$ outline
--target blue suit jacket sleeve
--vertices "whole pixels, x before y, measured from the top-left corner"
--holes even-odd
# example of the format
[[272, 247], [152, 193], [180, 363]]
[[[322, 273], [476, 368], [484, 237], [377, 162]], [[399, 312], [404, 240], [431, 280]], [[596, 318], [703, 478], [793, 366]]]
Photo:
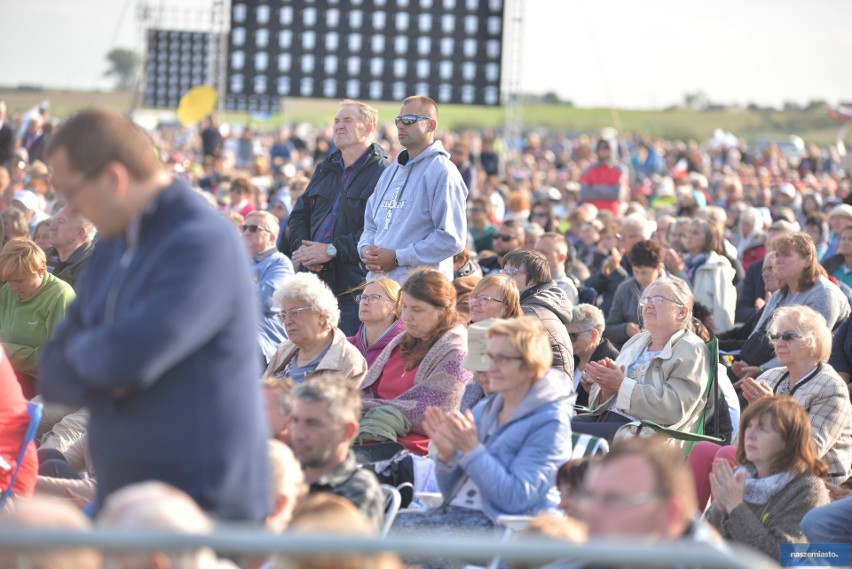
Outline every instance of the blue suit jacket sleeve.
[[[151, 279], [141, 296], [133, 300], [133, 304], [117, 312], [113, 322], [101, 322], [92, 327], [75, 330], [64, 344], [64, 357], [72, 371], [91, 389], [147, 388], [167, 371], [196, 351], [226, 326], [230, 311], [224, 308], [238, 301], [232, 295], [233, 287], [223, 286], [221, 281], [234, 273], [227, 265], [228, 256], [220, 254], [219, 248], [210, 244], [203, 232], [188, 231], [165, 250]], [[103, 349], [107, 344], [111, 349]]]

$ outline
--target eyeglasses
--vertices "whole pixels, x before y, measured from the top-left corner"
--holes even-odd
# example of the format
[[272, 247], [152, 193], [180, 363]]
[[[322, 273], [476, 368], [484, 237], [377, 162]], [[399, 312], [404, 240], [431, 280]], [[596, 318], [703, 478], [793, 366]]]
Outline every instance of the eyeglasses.
[[313, 310], [311, 307], [301, 307], [303, 308], [298, 308], [287, 311], [281, 311], [278, 316], [281, 321], [285, 321], [288, 317], [294, 319], [305, 311]]
[[603, 509], [622, 508], [631, 508], [647, 504], [663, 498], [659, 495], [654, 493], [648, 494], [639, 494], [631, 496], [623, 496], [615, 494], [597, 494], [584, 492], [577, 495], [577, 500], [582, 508], [587, 508], [590, 504], [595, 503], [599, 504]]
[[478, 296], [470, 296], [468, 300], [469, 304], [474, 305], [479, 305], [481, 306], [487, 304], [489, 301], [498, 303], [502, 303], [504, 300], [496, 298], [480, 295]]
[[370, 305], [374, 305], [383, 300], [391, 300], [378, 294], [374, 295], [356, 295], [355, 299], [358, 304], [363, 302]]
[[587, 330], [583, 330], [571, 333], [571, 332], [568, 333], [569, 337], [573, 344], [574, 343], [575, 343], [580, 335], [583, 334], [590, 332], [593, 329], [585, 329]]
[[767, 334], [772, 342], [777, 342], [778, 340], [782, 340], [785, 342], [790, 342], [802, 338], [800, 334], [794, 331], [788, 331], [778, 334]]
[[667, 301], [679, 305], [683, 306], [679, 301], [672, 299], [659, 295], [647, 297], [639, 300], [639, 306], [643, 307], [649, 303], [653, 304], [655, 306], [661, 306], [664, 301]]
[[535, 211], [531, 213], [532, 217], [539, 217], [546, 218], [548, 217], [548, 213], [543, 211], [535, 212]]
[[493, 354], [486, 352], [483, 356], [484, 361], [486, 364], [493, 363], [498, 366], [501, 366], [509, 362], [515, 360], [520, 361], [524, 360], [522, 356], [507, 356], [499, 354]]
[[270, 232], [265, 228], [255, 224], [251, 224], [249, 225], [241, 225], [240, 228], [242, 232], [256, 233], [259, 231], [263, 231]]
[[517, 274], [522, 274], [526, 275], [527, 274], [524, 270], [517, 268], [509, 267], [511, 268], [503, 268], [500, 272], [505, 275], [511, 277]]
[[484, 209], [483, 208], [473, 207], [474, 208], [470, 208], [469, 212], [472, 213], [480, 213], [484, 212]]
[[394, 121], [397, 126], [401, 123], [406, 126], [409, 126], [418, 122], [425, 120], [432, 120], [432, 117], [416, 115], [404, 115], [395, 117]]

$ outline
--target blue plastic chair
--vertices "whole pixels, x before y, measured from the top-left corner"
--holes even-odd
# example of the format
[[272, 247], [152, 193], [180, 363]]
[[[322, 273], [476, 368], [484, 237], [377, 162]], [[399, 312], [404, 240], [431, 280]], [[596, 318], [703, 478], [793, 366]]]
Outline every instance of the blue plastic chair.
[[34, 441], [41, 419], [43, 408], [42, 403], [27, 402], [27, 411], [29, 418], [29, 423], [21, 446], [18, 455], [14, 471], [7, 486], [0, 496], [0, 512], [4, 508], [8, 499], [14, 499], [13, 488], [26, 454], [27, 449], [30, 442]]

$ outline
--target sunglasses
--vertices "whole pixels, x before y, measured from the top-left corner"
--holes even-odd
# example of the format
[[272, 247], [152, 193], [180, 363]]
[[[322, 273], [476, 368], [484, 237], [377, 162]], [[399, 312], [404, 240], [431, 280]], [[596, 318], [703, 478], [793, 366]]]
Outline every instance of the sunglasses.
[[792, 331], [789, 331], [778, 334], [769, 334], [769, 339], [776, 343], [778, 340], [782, 340], [785, 342], [790, 342], [797, 339], [799, 339], [802, 337], [796, 332]]
[[269, 231], [265, 228], [255, 224], [249, 225], [241, 225], [240, 228], [242, 232], [256, 233], [259, 231]]
[[397, 126], [401, 123], [406, 126], [409, 126], [423, 120], [432, 120], [432, 117], [416, 115], [406, 115], [395, 117], [394, 121]]
[[494, 236], [495, 241], [496, 240], [505, 241], [510, 241], [516, 239], [516, 237], [508, 235], [498, 234]]

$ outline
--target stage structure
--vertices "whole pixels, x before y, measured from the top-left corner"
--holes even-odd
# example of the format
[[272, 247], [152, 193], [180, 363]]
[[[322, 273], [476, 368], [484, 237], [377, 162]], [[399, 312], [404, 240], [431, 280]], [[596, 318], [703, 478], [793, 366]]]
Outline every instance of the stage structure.
[[232, 0], [228, 43], [226, 108], [239, 111], [276, 112], [280, 107], [280, 98], [293, 97], [398, 101], [411, 94], [425, 94], [444, 104], [500, 105], [504, 0]]

